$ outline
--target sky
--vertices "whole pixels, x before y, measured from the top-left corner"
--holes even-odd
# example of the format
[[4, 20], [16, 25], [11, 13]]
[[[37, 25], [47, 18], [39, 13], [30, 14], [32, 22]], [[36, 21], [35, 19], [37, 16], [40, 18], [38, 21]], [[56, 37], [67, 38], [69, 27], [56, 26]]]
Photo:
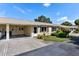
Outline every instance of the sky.
[[79, 4], [77, 3], [3, 3], [5, 4], [1, 3], [3, 4], [0, 3], [0, 17], [11, 18], [19, 19], [24, 20], [22, 19], [26, 20], [35, 21], [33, 20], [39, 16], [43, 15], [50, 18], [53, 24], [61, 24], [63, 22], [68, 21], [72, 23], [73, 25], [74, 23], [74, 21], [79, 18]]

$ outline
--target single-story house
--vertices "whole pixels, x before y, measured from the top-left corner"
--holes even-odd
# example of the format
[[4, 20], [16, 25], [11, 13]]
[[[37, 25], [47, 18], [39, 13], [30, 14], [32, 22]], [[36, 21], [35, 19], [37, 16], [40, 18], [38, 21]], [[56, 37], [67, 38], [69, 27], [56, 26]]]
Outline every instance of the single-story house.
[[78, 29], [79, 27], [75, 25], [70, 26], [60, 25], [54, 24], [52, 28], [54, 28], [52, 30], [60, 29], [64, 28], [65, 29], [69, 29], [71, 31]]
[[27, 37], [28, 36], [33, 37], [38, 35], [38, 34], [42, 35], [40, 34], [46, 33], [46, 35], [51, 35], [52, 31], [52, 28], [53, 24], [40, 22], [29, 21], [23, 20], [19, 20], [8, 18], [0, 18], [0, 34], [1, 36], [6, 38], [6, 40], [10, 40], [8, 39], [14, 36], [16, 36], [20, 37], [20, 35], [26, 36]]

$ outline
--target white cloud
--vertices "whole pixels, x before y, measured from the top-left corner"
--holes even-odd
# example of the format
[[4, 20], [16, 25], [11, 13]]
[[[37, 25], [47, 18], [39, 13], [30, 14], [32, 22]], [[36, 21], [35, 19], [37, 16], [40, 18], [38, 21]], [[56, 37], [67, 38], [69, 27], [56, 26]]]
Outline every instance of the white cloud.
[[14, 5], [13, 8], [14, 8], [23, 14], [26, 14], [28, 12], [32, 12], [32, 10], [30, 9], [25, 10], [21, 8]]
[[27, 9], [28, 12], [32, 12], [32, 10], [31, 9]]
[[44, 7], [48, 7], [52, 4], [48, 3], [44, 3], [43, 5]]
[[60, 12], [57, 12], [56, 15], [59, 16], [60, 14]]
[[19, 7], [15, 6], [12, 7], [18, 10], [18, 11], [24, 14], [27, 12]]
[[68, 17], [66, 16], [59, 18], [58, 21], [68, 21]]
[[56, 20], [60, 23], [67, 21], [72, 22], [70, 23], [74, 24], [74, 20], [69, 19], [67, 16], [63, 16], [65, 17], [62, 17]]
[[73, 19], [76, 19], [74, 20], [79, 19], [79, 16], [78, 16]]

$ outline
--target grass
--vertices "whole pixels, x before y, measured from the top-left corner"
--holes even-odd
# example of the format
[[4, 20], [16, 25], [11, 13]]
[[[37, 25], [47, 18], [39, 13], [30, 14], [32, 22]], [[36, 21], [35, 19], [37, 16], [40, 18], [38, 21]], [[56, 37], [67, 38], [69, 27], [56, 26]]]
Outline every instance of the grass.
[[64, 38], [60, 38], [55, 36], [46, 36], [45, 39], [46, 41], [50, 41], [59, 42], [64, 42], [66, 40]]
[[[41, 39], [46, 41], [50, 41], [59, 42], [64, 42], [65, 40], [65, 38], [61, 38], [54, 36], [41, 36]], [[39, 38], [38, 37], [38, 39], [39, 39]]]

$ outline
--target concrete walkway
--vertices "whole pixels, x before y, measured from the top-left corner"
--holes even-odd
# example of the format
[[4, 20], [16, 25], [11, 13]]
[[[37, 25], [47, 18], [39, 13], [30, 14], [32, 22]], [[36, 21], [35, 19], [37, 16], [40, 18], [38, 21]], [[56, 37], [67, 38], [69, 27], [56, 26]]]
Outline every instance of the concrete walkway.
[[26, 52], [39, 48], [52, 44], [51, 42], [47, 43], [43, 41], [35, 39], [36, 38], [27, 37], [23, 37], [21, 38], [15, 38], [8, 40], [10, 41], [2, 40], [0, 42], [0, 56], [9, 56], [21, 54], [21, 53]]

